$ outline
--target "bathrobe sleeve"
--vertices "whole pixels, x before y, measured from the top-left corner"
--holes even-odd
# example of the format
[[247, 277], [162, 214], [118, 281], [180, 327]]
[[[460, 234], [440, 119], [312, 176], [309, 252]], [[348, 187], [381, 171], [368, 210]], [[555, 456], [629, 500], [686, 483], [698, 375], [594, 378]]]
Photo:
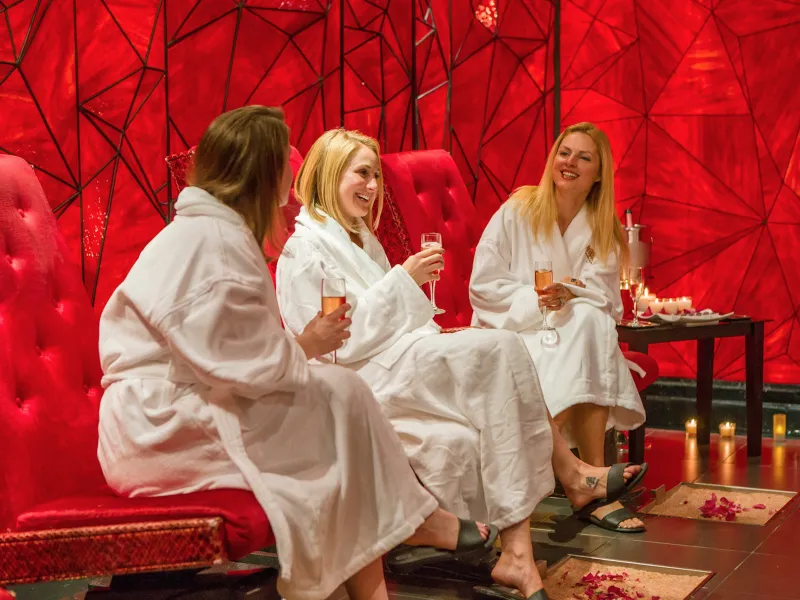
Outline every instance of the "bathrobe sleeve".
[[309, 375], [309, 366], [304, 351], [282, 328], [278, 316], [270, 310], [266, 294], [275, 292], [232, 275], [207, 281], [190, 292], [180, 304], [174, 305], [163, 315], [158, 315], [154, 323], [172, 350], [200, 381], [217, 390], [227, 390], [230, 394], [252, 399], [256, 399], [274, 392], [292, 392], [305, 388]]
[[585, 261], [578, 278], [586, 284], [586, 288], [570, 285], [566, 285], [577, 297], [575, 301], [579, 300], [587, 302], [599, 308], [608, 314], [618, 323], [623, 316], [623, 307], [620, 290], [620, 269], [617, 254], [612, 252], [604, 263], [598, 259], [593, 262]]
[[349, 315], [352, 320], [350, 330], [351, 336], [336, 353], [337, 363], [346, 364], [370, 358], [389, 348], [402, 336], [426, 325], [433, 316], [433, 309], [425, 294], [402, 266], [393, 267], [379, 280], [365, 290], [358, 292], [359, 286], [352, 283], [345, 270], [331, 260], [326, 260], [321, 253], [306, 246], [302, 253], [294, 253], [303, 258], [290, 258], [282, 256], [279, 266], [279, 299], [283, 318], [288, 328], [295, 334], [299, 333], [320, 309], [321, 279], [328, 277], [340, 277], [346, 279], [347, 301], [352, 307]]
[[514, 239], [511, 229], [515, 224], [507, 218], [506, 212], [508, 208], [504, 205], [492, 218], [486, 228], [476, 249], [469, 289], [470, 300], [474, 311], [473, 324], [518, 332], [537, 327], [543, 322], [538, 303], [538, 296], [532, 282], [526, 282], [513, 272], [511, 266]]

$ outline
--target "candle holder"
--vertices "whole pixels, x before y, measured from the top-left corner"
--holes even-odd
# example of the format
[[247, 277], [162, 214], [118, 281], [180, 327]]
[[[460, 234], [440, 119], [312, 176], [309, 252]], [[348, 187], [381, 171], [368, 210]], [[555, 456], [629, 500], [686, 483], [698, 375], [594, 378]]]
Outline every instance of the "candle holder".
[[773, 438], [774, 442], [781, 442], [785, 441], [786, 437], [786, 414], [777, 413], [773, 415]]
[[736, 424], [732, 422], [725, 422], [720, 424], [719, 431], [720, 437], [725, 438], [732, 438], [735, 436]]
[[685, 430], [687, 436], [696, 436], [697, 432], [697, 422], [695, 418], [688, 420], [685, 424]]

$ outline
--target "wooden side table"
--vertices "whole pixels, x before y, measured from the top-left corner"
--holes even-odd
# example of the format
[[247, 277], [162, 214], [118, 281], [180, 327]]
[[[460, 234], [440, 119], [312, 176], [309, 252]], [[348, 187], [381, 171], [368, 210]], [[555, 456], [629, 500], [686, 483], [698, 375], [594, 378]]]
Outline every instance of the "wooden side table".
[[[763, 405], [764, 333], [764, 320], [744, 320], [722, 321], [715, 324], [686, 326], [680, 325], [663, 325], [655, 327], [635, 328], [621, 325], [617, 327], [620, 342], [627, 343], [630, 350], [647, 354], [650, 344], [685, 341], [697, 341], [697, 388], [696, 392], [697, 420], [697, 445], [706, 445], [710, 444], [714, 349], [714, 341], [719, 338], [736, 337], [745, 337], [747, 434], [747, 452], [750, 457], [761, 456]], [[632, 462], [641, 463], [644, 459], [645, 425], [629, 432], [629, 457]], [[646, 394], [641, 393], [644, 403]]]

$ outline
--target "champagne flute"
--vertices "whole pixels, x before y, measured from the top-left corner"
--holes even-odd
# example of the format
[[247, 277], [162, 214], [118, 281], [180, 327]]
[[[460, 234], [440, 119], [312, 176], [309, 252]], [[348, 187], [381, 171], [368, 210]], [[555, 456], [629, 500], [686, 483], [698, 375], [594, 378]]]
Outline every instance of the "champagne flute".
[[[535, 261], [535, 290], [539, 296], [545, 295], [545, 288], [553, 283], [552, 263], [549, 261]], [[557, 345], [559, 340], [558, 333], [552, 326], [548, 324], [548, 311], [547, 307], [542, 307], [543, 313], [543, 322], [541, 342], [542, 346], [547, 347], [553, 347]]]
[[639, 320], [638, 309], [638, 303], [643, 293], [645, 287], [644, 274], [644, 269], [640, 267], [631, 267], [629, 271], [628, 279], [630, 284], [629, 287], [629, 292], [633, 302], [633, 312], [634, 318], [630, 325], [632, 327], [638, 327], [642, 326]]
[[[442, 241], [441, 234], [437, 233], [423, 233], [421, 237], [421, 247], [423, 250], [431, 248], [442, 248]], [[447, 311], [436, 306], [435, 297], [435, 287], [436, 281], [432, 279], [429, 283], [430, 289], [430, 300], [436, 315], [443, 314]], [[438, 276], [439, 271], [435, 272]]]
[[[324, 317], [333, 312], [345, 303], [346, 299], [346, 284], [344, 278], [323, 278], [321, 284], [321, 310]], [[332, 363], [336, 364], [336, 350], [333, 354]]]

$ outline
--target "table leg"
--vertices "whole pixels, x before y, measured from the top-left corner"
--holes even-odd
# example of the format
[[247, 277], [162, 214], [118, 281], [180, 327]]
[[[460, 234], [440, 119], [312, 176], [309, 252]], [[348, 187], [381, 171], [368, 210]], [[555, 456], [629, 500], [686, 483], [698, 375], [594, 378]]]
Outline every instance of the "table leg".
[[710, 445], [713, 386], [714, 338], [710, 339], [701, 339], [697, 341], [697, 378], [696, 393], [697, 425], [697, 445]]
[[764, 359], [764, 322], [751, 323], [750, 333], [745, 337], [746, 355], [746, 399], [747, 421], [747, 453], [749, 457], [756, 457], [761, 456], [763, 412], [763, 381]]
[[[628, 432], [628, 461], [638, 464], [644, 462], [645, 446], [645, 441], [646, 423], [639, 427]], [[629, 343], [628, 347], [630, 351], [648, 354], [648, 344], [643, 344]], [[646, 394], [643, 390], [640, 394], [642, 402], [646, 410]]]

